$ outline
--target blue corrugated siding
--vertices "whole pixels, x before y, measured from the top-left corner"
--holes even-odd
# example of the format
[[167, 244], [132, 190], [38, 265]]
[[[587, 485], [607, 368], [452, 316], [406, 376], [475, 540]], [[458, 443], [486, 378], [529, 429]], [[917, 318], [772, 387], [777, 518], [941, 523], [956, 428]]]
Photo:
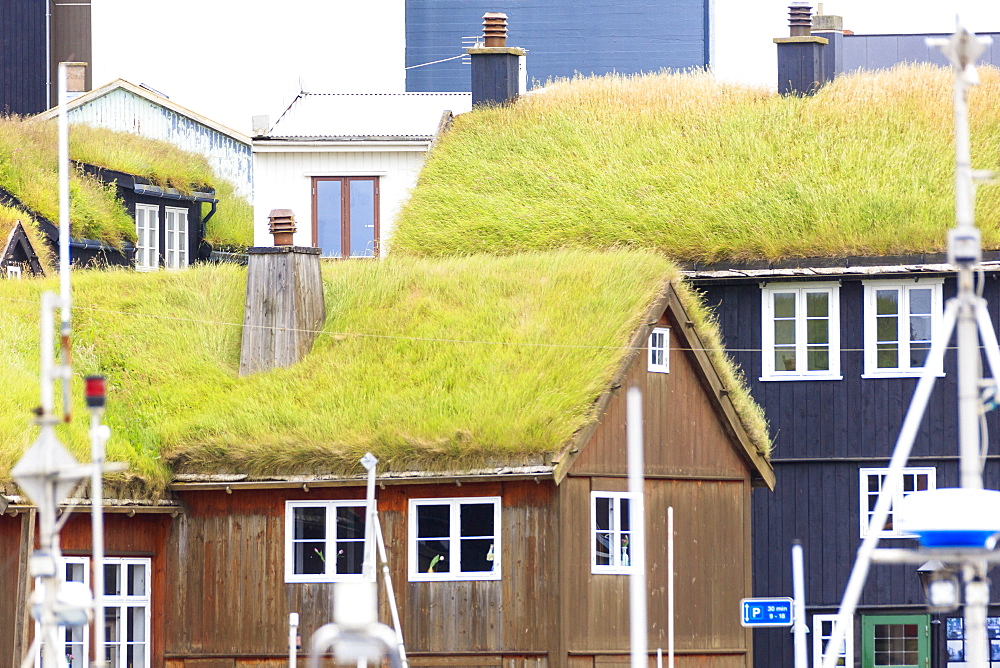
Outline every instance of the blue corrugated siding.
[[[843, 71], [850, 72], [859, 69], [884, 69], [903, 62], [928, 62], [939, 65], [947, 65], [948, 61], [937, 47], [928, 47], [925, 41], [927, 37], [946, 37], [949, 35], [900, 34], [898, 35], [845, 35]], [[993, 38], [993, 43], [987, 47], [977, 62], [981, 64], [1000, 66], [1000, 33], [982, 33]]]
[[34, 114], [46, 110], [46, 6], [47, 0], [2, 0], [0, 4], [0, 113]]
[[[509, 32], [508, 45], [528, 49], [528, 80], [544, 81], [551, 77], [571, 77], [577, 72], [603, 74], [613, 71], [628, 73], [674, 68], [704, 67], [708, 60], [709, 40], [707, 0], [623, 0], [612, 3], [602, 0], [498, 0], [491, 2], [476, 0], [406, 0], [406, 65], [411, 66], [462, 54], [462, 37], [482, 34], [482, 15], [493, 10], [508, 14]], [[460, 59], [407, 71], [406, 89], [414, 92], [470, 90], [470, 69]]]

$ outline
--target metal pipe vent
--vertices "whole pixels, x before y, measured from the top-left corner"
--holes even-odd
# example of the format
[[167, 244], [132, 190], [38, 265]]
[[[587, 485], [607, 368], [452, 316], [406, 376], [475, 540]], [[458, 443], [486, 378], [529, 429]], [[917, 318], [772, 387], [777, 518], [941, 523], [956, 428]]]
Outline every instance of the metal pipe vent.
[[483, 17], [483, 25], [484, 47], [505, 47], [507, 35], [507, 14], [496, 12], [486, 12]]

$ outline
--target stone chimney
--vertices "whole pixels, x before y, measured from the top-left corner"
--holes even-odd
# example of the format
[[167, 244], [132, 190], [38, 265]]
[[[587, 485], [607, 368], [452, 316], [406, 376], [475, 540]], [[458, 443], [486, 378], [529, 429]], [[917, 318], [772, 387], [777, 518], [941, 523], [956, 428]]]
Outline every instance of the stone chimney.
[[483, 104], [503, 104], [515, 99], [524, 92], [524, 80], [522, 70], [526, 53], [523, 49], [506, 46], [507, 30], [507, 17], [505, 13], [489, 12], [483, 16], [483, 45], [466, 49], [471, 58], [471, 74], [472, 102], [474, 107]]
[[322, 249], [289, 245], [296, 225], [291, 209], [275, 209], [269, 217], [276, 244], [289, 244], [270, 247], [255, 247], [248, 250], [247, 284], [240, 364], [240, 376], [290, 365], [302, 360], [312, 347], [317, 331], [322, 327], [326, 316], [319, 258]]
[[822, 6], [820, 2], [818, 12], [812, 18], [812, 28], [811, 32], [813, 36], [822, 37], [828, 40], [828, 44], [824, 48], [824, 61], [825, 65], [824, 74], [825, 81], [831, 81], [844, 71], [843, 61], [844, 55], [844, 40], [843, 17], [836, 15], [827, 15], [822, 13]]
[[812, 34], [811, 6], [806, 2], [793, 2], [789, 7], [789, 16], [790, 36], [786, 38], [776, 38], [772, 41], [777, 45], [778, 65], [778, 90], [780, 94], [808, 95], [813, 93], [828, 80], [824, 49], [828, 43], [828, 39]]

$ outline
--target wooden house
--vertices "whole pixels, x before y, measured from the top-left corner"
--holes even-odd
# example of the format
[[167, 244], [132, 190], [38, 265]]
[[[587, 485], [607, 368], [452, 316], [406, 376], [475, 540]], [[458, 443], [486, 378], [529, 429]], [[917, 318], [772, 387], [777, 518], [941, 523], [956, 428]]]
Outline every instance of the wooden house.
[[[195, 268], [182, 274], [82, 274], [75, 285], [83, 346], [115, 362], [107, 419], [114, 433], [108, 457], [129, 460], [137, 478], [111, 480], [117, 490], [106, 508], [108, 567], [115, 583], [109, 629], [127, 612], [135, 624], [111, 646], [116, 655], [154, 666], [279, 666], [287, 661], [288, 613], [299, 612], [304, 646], [315, 629], [330, 620], [333, 582], [359, 577], [365, 482], [357, 457], [368, 449], [378, 457], [378, 508], [410, 663], [416, 666], [603, 666], [629, 663], [628, 599], [633, 517], [626, 487], [624, 393], [632, 385], [643, 391], [650, 656], [667, 642], [667, 507], [675, 511], [676, 640], [678, 665], [751, 667], [751, 636], [739, 623], [739, 600], [750, 593], [751, 488], [773, 486], [766, 426], [716, 344], [711, 321], [668, 261], [649, 253], [560, 252], [518, 256], [328, 264], [323, 269], [329, 316], [310, 354], [291, 367], [238, 378], [232, 360], [239, 331], [220, 324], [240, 321], [241, 268], [228, 266]], [[0, 563], [0, 593], [23, 602], [34, 517], [31, 507], [8, 486], [6, 514], [0, 515], [0, 543], [11, 557]], [[90, 551], [89, 519], [82, 513], [69, 519], [60, 537], [70, 578], [83, 578]], [[32, 626], [11, 606], [0, 614], [0, 645], [24, 651]], [[176, 307], [169, 323], [147, 317], [146, 290]], [[85, 658], [90, 641], [83, 635], [67, 637], [67, 651]], [[187, 340], [182, 360], [163, 339]], [[99, 334], [112, 317], [114, 333]], [[128, 351], [122, 337], [138, 339]]]
[[[841, 599], [933, 332], [940, 330], [943, 302], [955, 292], [954, 275], [944, 256], [947, 231], [953, 224], [952, 71], [925, 64], [839, 76], [811, 96], [787, 97], [744, 89], [697, 76], [586, 79], [552, 86], [543, 94], [523, 97], [515, 109], [469, 113], [431, 157], [396, 232], [395, 252], [463, 254], [485, 247], [512, 254], [555, 244], [599, 248], [623, 245], [651, 248], [680, 261], [716, 315], [727, 347], [739, 364], [775, 435], [776, 493], [754, 493], [753, 591], [756, 596], [791, 596], [790, 544], [800, 538], [805, 549], [806, 609], [813, 666]], [[841, 662], [849, 666], [915, 665], [954, 668], [963, 665], [964, 637], [958, 613], [929, 616], [916, 568], [873, 566]], [[954, 359], [947, 356], [904, 478], [905, 491], [958, 485]], [[992, 168], [1000, 122], [1000, 71], [981, 66], [981, 84], [969, 93], [974, 164]], [[1000, 187], [978, 188], [976, 216], [986, 251], [980, 286], [997, 323]], [[792, 666], [792, 637], [784, 628], [754, 631], [755, 665]], [[990, 611], [992, 659], [1000, 663], [1000, 596], [994, 577]], [[986, 486], [1000, 488], [1000, 470], [993, 446], [984, 454]], [[890, 524], [880, 541], [887, 547], [915, 545]], [[983, 424], [991, 436], [1000, 428], [992, 401], [984, 400]], [[434, 215], [443, 202], [459, 202], [446, 217]]]
[[20, 219], [11, 221], [0, 221], [0, 239], [6, 237], [5, 243], [0, 249], [0, 277], [11, 278], [20, 278], [24, 276], [43, 276], [46, 272], [43, 257], [38, 254], [42, 249], [37, 250]]

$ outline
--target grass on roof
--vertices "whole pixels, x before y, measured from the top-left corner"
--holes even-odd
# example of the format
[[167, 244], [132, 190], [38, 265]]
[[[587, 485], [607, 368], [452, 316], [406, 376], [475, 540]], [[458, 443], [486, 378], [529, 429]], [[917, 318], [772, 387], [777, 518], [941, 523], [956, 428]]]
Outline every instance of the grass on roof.
[[[209, 222], [205, 238], [215, 246], [242, 247], [252, 245], [252, 208], [248, 202], [236, 194], [232, 185], [214, 174], [203, 156], [182, 151], [169, 143], [142, 138], [135, 135], [73, 124], [70, 130], [70, 155], [74, 160], [145, 177], [155, 184], [187, 192], [205, 186], [214, 188], [219, 201], [217, 213]], [[44, 122], [16, 117], [0, 118], [0, 187], [10, 192], [27, 207], [57, 224], [59, 217], [57, 159], [57, 126], [55, 122]], [[71, 170], [71, 229], [73, 237], [95, 239], [118, 247], [125, 241], [135, 241], [135, 224], [116, 195], [115, 188], [76, 170]], [[204, 215], [209, 210], [207, 205], [202, 205]]]
[[[628, 351], [624, 347], [667, 280], [679, 274], [668, 260], [652, 253], [564, 251], [520, 256], [329, 263], [324, 268], [328, 319], [308, 358], [292, 367], [242, 378], [237, 377], [246, 271], [232, 266], [200, 266], [181, 272], [90, 271], [74, 273], [74, 354], [76, 374], [103, 373], [109, 380], [107, 420], [113, 431], [107, 459], [129, 462], [134, 478], [120, 478], [118, 488], [155, 496], [177, 471], [273, 474], [357, 472], [357, 459], [370, 449], [388, 469], [452, 469], [522, 461], [555, 452], [591, 419], [594, 402]], [[30, 411], [38, 402], [38, 306], [41, 289], [56, 289], [55, 281], [0, 281], [0, 365], [8, 370], [7, 392], [0, 396], [0, 480], [37, 432], [30, 426]], [[81, 459], [88, 451], [84, 420], [79, 418], [63, 436]]]
[[[951, 70], [924, 65], [842, 76], [811, 97], [782, 97], [762, 89], [722, 83], [703, 73], [589, 77], [558, 83], [505, 107], [486, 108], [460, 115], [429, 157], [413, 195], [400, 216], [392, 241], [393, 253], [429, 256], [515, 252], [563, 247], [608, 248], [623, 246], [652, 249], [679, 260], [709, 261], [936, 252], [945, 249], [945, 230], [954, 225], [954, 162]], [[982, 169], [1000, 168], [1000, 70], [981, 67], [981, 84], [970, 92], [973, 166]], [[1000, 250], [1000, 186], [980, 187], [976, 212], [986, 247]]]
[[44, 240], [36, 222], [28, 213], [17, 208], [0, 204], [0, 248], [6, 243], [8, 236], [17, 223], [20, 222], [39, 260], [46, 272], [54, 269], [56, 259], [52, 250]]

